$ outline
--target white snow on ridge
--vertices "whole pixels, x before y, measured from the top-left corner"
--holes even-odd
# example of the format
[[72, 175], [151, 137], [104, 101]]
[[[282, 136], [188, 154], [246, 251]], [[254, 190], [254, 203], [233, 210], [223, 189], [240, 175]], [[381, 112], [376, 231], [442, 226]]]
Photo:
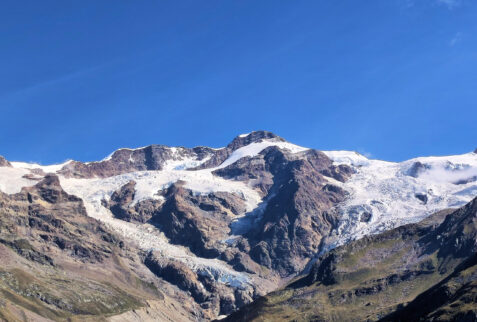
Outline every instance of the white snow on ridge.
[[29, 187], [35, 185], [39, 180], [34, 180], [24, 177], [27, 175], [40, 178], [40, 177], [32, 174], [31, 170], [37, 169], [41, 169], [45, 173], [53, 173], [59, 170], [71, 161], [67, 161], [61, 164], [49, 165], [45, 166], [34, 163], [16, 162], [9, 162], [13, 167], [0, 167], [0, 191], [9, 194], [19, 193], [23, 187]]
[[368, 165], [370, 160], [364, 156], [357, 152], [353, 151], [321, 151], [324, 153], [332, 160], [333, 160], [335, 164], [344, 164], [352, 166], [361, 166]]
[[246, 146], [240, 148], [234, 151], [223, 163], [219, 165], [216, 169], [224, 168], [234, 163], [240, 159], [246, 157], [253, 157], [257, 155], [262, 151], [268, 147], [272, 146], [276, 146], [281, 149], [285, 149], [289, 150], [293, 153], [296, 153], [308, 150], [309, 149], [288, 142], [272, 141], [265, 140], [261, 142], [252, 143]]
[[40, 165], [35, 163], [17, 162], [10, 162], [13, 168], [27, 169], [31, 170], [34, 169], [41, 169], [43, 172], [48, 173], [55, 173], [61, 169], [66, 165], [72, 161], [70, 160], [60, 164], [46, 165]]

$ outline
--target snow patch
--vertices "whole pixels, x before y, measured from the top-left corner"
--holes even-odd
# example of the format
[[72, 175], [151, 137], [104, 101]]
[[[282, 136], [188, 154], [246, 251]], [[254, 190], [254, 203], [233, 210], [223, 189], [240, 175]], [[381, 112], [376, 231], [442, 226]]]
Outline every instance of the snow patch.
[[23, 176], [30, 173], [29, 169], [22, 168], [0, 167], [0, 191], [9, 194], [19, 193], [23, 187], [27, 187], [35, 185], [38, 181], [25, 178]]
[[337, 165], [342, 164], [353, 166], [365, 166], [369, 164], [369, 159], [357, 152], [353, 151], [321, 151], [324, 153]]
[[265, 140], [265, 141], [253, 143], [235, 150], [223, 163], [216, 168], [217, 169], [224, 168], [234, 163], [240, 159], [246, 157], [253, 157], [257, 155], [262, 151], [268, 147], [272, 146], [276, 146], [282, 149], [286, 149], [292, 152], [292, 153], [296, 153], [308, 150], [309, 149], [290, 143], [286, 142], [270, 141]]

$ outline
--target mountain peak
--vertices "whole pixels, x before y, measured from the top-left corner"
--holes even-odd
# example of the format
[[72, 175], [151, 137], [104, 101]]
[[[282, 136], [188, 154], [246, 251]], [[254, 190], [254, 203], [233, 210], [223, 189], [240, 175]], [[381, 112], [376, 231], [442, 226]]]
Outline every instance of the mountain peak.
[[239, 135], [233, 139], [233, 141], [226, 147], [234, 150], [244, 146], [254, 143], [260, 142], [264, 140], [274, 140], [278, 141], [285, 142], [286, 140], [282, 138], [271, 132], [262, 130], [257, 130], [259, 131], [255, 131], [248, 133]]
[[[262, 130], [258, 130], [236, 136], [226, 147], [232, 150], [232, 151], [244, 146], [254, 143], [260, 142], [264, 140], [272, 140], [281, 142], [285, 142], [286, 140], [271, 132]], [[130, 156], [131, 152], [149, 150], [147, 151], [156, 150], [162, 150], [164, 151], [173, 149], [182, 148], [183, 147], [173, 147], [160, 144], [151, 144], [146, 146], [135, 148], [120, 148], [114, 151], [109, 155], [101, 161], [106, 161], [115, 160], [119, 158], [124, 155]], [[186, 150], [192, 150], [204, 153], [203, 149], [210, 150], [219, 150], [203, 146], [199, 146], [192, 148], [183, 148]]]

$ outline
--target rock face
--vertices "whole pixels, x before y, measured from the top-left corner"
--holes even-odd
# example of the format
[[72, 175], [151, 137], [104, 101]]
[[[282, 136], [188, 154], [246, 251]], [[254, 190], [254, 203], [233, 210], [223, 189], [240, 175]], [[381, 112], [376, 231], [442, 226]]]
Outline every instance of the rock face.
[[313, 266], [308, 275], [288, 286], [285, 290], [277, 292], [255, 302], [229, 317], [229, 321], [273, 320], [288, 319], [353, 321], [358, 320], [408, 321], [427, 320], [475, 320], [477, 313], [477, 215], [477, 198], [466, 206], [456, 211], [443, 211], [432, 216], [417, 224], [406, 225], [378, 235], [366, 237], [333, 250], [321, 257]]
[[163, 192], [165, 200], [164, 204], [158, 212], [153, 215], [150, 222], [159, 227], [172, 242], [189, 247], [191, 251], [201, 257], [214, 258], [220, 256], [221, 246], [218, 241], [225, 239], [230, 231], [229, 226], [235, 216], [245, 211], [244, 201], [238, 196], [229, 193], [221, 192], [213, 193], [206, 195], [194, 195], [192, 191], [188, 190], [183, 187], [183, 183], [179, 182], [171, 186]]
[[2, 156], [0, 156], [0, 167], [11, 167], [11, 164]]
[[265, 196], [262, 207], [255, 215], [253, 224], [249, 223], [250, 229], [243, 234], [251, 248], [249, 254], [251, 258], [261, 265], [277, 271], [280, 275], [285, 276], [299, 272], [310, 258], [318, 251], [321, 239], [331, 231], [336, 220], [335, 214], [331, 210], [333, 206], [343, 200], [347, 194], [339, 187], [328, 183], [324, 175], [339, 181], [344, 181], [353, 173], [348, 166], [334, 166], [329, 158], [319, 151], [310, 150], [299, 154], [291, 153], [276, 147], [269, 147], [252, 159], [245, 159], [213, 173], [228, 179], [245, 181], [257, 187]]
[[[80, 260], [88, 262], [100, 262], [110, 255], [115, 239], [113, 235], [104, 230], [92, 219], [87, 216], [82, 200], [63, 191], [56, 175], [48, 175], [34, 187], [24, 188], [21, 193], [12, 196], [2, 195], [2, 210], [3, 214], [1, 232], [5, 240], [11, 240], [10, 244], [15, 243], [18, 236], [26, 236], [31, 233], [39, 237], [39, 241], [50, 245]], [[81, 231], [91, 231], [91, 236], [82, 238]], [[113, 245], [108, 245], [104, 240], [111, 241]], [[15, 213], [14, 217], [7, 215]]]
[[[216, 149], [205, 147], [186, 148], [182, 147], [170, 147], [162, 145], [151, 145], [146, 147], [135, 149], [120, 149], [116, 151], [106, 159], [98, 162], [90, 162], [86, 163], [75, 161], [70, 162], [57, 172], [63, 176], [79, 178], [107, 177], [137, 171], [147, 171], [162, 170], [168, 167], [175, 169], [199, 169], [212, 168], [219, 165], [224, 161], [236, 150], [249, 144], [266, 140], [274, 140], [278, 142], [285, 142], [285, 140], [270, 132], [264, 131], [257, 131], [244, 136], [237, 137], [228, 145], [224, 148], [220, 149]], [[173, 161], [183, 161], [188, 161], [176, 166]]]
[[[144, 306], [144, 299], [178, 301], [168, 297], [157, 289], [165, 282], [157, 280], [147, 269], [136, 266], [142, 261], [137, 251], [95, 219], [88, 217], [82, 200], [65, 192], [61, 187], [57, 175], [48, 175], [34, 186], [22, 189], [20, 193], [9, 195], [0, 192], [0, 299], [0, 320], [15, 321], [22, 316], [29, 316], [35, 320], [60, 320], [74, 316], [88, 315], [97, 316], [116, 314]], [[188, 321], [192, 313], [182, 309], [178, 309]], [[192, 301], [183, 300], [185, 307]]]
[[240, 307], [251, 302], [256, 296], [254, 288], [250, 286], [246, 287], [234, 287], [230, 285], [217, 283], [213, 277], [206, 274], [201, 274], [193, 271], [186, 265], [178, 261], [162, 258], [160, 254], [152, 252], [145, 259], [146, 266], [155, 274], [170, 283], [177, 286], [182, 290], [188, 292], [195, 301], [199, 303], [206, 316], [211, 319], [217, 316], [230, 314]]
[[162, 205], [162, 202], [154, 200], [145, 200], [131, 207], [130, 206], [134, 199], [136, 182], [132, 180], [112, 194], [109, 201], [103, 199], [103, 206], [109, 208], [112, 213], [116, 218], [130, 222], [146, 223]]
[[191, 168], [196, 164], [200, 164], [204, 159], [216, 153], [216, 150], [204, 147], [197, 147], [192, 149], [186, 148], [172, 148], [161, 145], [151, 145], [146, 147], [137, 149], [121, 149], [116, 151], [108, 158], [102, 161], [96, 162], [85, 163], [73, 161], [68, 164], [62, 169], [58, 173], [67, 177], [85, 178], [100, 177], [107, 177], [135, 171], [158, 170], [162, 170], [168, 161], [181, 160], [188, 157], [191, 161]]

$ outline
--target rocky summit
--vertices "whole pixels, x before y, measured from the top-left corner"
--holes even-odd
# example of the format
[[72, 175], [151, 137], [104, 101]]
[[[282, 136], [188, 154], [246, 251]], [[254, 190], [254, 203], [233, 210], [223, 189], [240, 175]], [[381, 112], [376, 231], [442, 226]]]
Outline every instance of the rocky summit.
[[477, 154], [473, 152], [445, 157], [421, 157], [397, 163], [371, 159], [352, 151], [321, 151], [296, 145], [270, 132], [258, 131], [237, 136], [224, 148], [198, 147], [190, 148], [159, 145], [119, 149], [102, 160], [89, 162], [69, 161], [55, 166], [0, 160], [0, 320], [13, 321], [33, 320], [44, 321], [203, 321], [226, 318], [230, 320], [364, 320], [475, 319], [475, 210], [477, 191]]

